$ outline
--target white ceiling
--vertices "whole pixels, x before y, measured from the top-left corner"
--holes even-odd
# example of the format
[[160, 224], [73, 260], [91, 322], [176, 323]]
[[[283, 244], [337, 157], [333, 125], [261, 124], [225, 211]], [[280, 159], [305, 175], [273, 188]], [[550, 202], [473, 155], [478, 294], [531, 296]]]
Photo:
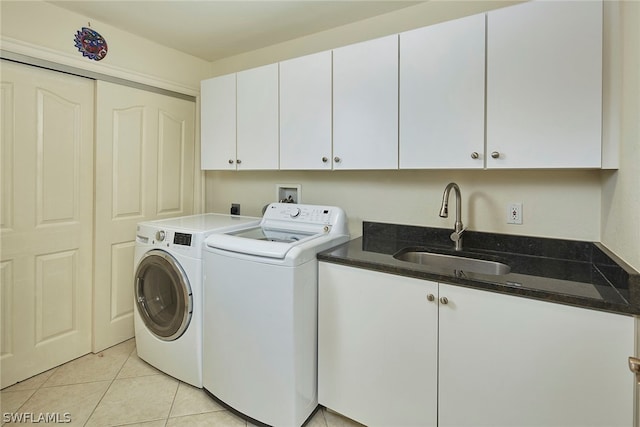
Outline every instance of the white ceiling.
[[[138, 0], [134, 1], [98, 0], [79, 0], [67, 1], [49, 0], [55, 5], [123, 30], [208, 61], [212, 61], [250, 51], [386, 13], [417, 4], [422, 1], [380, 0], [357, 0], [323, 1], [301, 0], [279, 1], [265, 0], [257, 1], [239, 0], [229, 1], [207, 0]], [[99, 28], [93, 28], [100, 33]]]

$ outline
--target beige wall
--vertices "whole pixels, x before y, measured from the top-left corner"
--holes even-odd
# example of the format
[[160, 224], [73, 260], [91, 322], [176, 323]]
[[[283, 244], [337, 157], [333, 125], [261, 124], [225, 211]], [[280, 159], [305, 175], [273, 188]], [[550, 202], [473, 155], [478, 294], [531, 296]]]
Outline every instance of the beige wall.
[[619, 113], [613, 116], [617, 119], [612, 121], [612, 134], [620, 138], [620, 167], [617, 172], [602, 173], [602, 226], [601, 241], [635, 268], [640, 271], [640, 2], [626, 1], [620, 3], [620, 7], [612, 10], [612, 19], [617, 20], [616, 33], [611, 36], [620, 39], [619, 48], [614, 53], [620, 61], [612, 83], [612, 90], [620, 95], [613, 98], [618, 101], [613, 108], [619, 109]]
[[[599, 240], [600, 180], [599, 171], [399, 171], [235, 172], [211, 172], [207, 173], [207, 191], [206, 210], [210, 212], [228, 212], [231, 203], [240, 203], [242, 215], [260, 215], [263, 205], [276, 200], [276, 184], [301, 184], [302, 203], [336, 205], [345, 209], [350, 220], [351, 235], [360, 235], [362, 220], [453, 228], [453, 217], [441, 219], [438, 214], [444, 188], [450, 180], [457, 182], [461, 189], [463, 201], [463, 223], [471, 230], [575, 239]], [[506, 225], [506, 211], [508, 202], [523, 202], [524, 225]], [[455, 205], [452, 194], [450, 202], [450, 213]]]
[[269, 47], [228, 58], [212, 63], [211, 76], [221, 75], [326, 50], [433, 24], [461, 17], [475, 14], [517, 3], [523, 0], [497, 0], [493, 1], [479, 0], [441, 0], [425, 2], [421, 4], [340, 27], [282, 43]]
[[[206, 206], [208, 211], [227, 212], [231, 202], [241, 202], [243, 214], [259, 215], [262, 205], [275, 199], [275, 183], [301, 183], [303, 202], [335, 204], [344, 207], [350, 215], [352, 234], [359, 234], [362, 219], [448, 227], [451, 221], [439, 219], [436, 212], [444, 186], [450, 181], [459, 182], [463, 193], [463, 213], [465, 224], [475, 230], [588, 240], [600, 240], [633, 266], [640, 270], [640, 154], [639, 60], [640, 54], [640, 2], [607, 2], [605, 6], [610, 22], [605, 21], [605, 35], [614, 41], [611, 46], [620, 46], [619, 53], [605, 47], [605, 57], [611, 57], [616, 64], [609, 73], [605, 72], [605, 99], [612, 99], [605, 126], [605, 138], [621, 139], [621, 163], [619, 171], [453, 171], [317, 172], [207, 172]], [[197, 94], [201, 79], [249, 68], [501, 7], [509, 5], [504, 1], [440, 1], [430, 2], [210, 64], [96, 21], [91, 21], [92, 27], [102, 33], [109, 41], [109, 55], [99, 63], [82, 58], [69, 39], [90, 19], [69, 12], [42, 1], [4, 1], [0, 3], [2, 49], [32, 51], [45, 58], [53, 57], [68, 65], [86, 67], [148, 83], [153, 82], [164, 88]], [[506, 202], [522, 201], [524, 205], [524, 225], [506, 225]]]
[[[208, 75], [210, 63], [166, 47], [81, 15], [76, 14], [40, 0], [20, 1], [1, 0], [0, 5], [0, 31], [3, 50], [30, 56], [146, 84], [195, 96], [199, 94], [199, 82]], [[98, 62], [82, 57], [74, 45], [73, 39], [77, 31], [88, 23], [107, 40], [109, 50], [107, 55], [103, 60]]]
[[[640, 225], [637, 219], [640, 211], [639, 189], [640, 161], [638, 150], [638, 31], [640, 20], [637, 10], [640, 3], [625, 2], [625, 31], [622, 35], [616, 23], [620, 13], [618, 2], [605, 2], [605, 33], [613, 33], [613, 39], [624, 47], [626, 59], [624, 83], [616, 64], [608, 64], [615, 72], [605, 71], [605, 91], [617, 89], [624, 98], [623, 110], [618, 109], [620, 99], [605, 92], [605, 99], [614, 104], [606, 116], [605, 137], [615, 139], [622, 135], [622, 161], [619, 172], [598, 171], [375, 171], [297, 172], [206, 172], [206, 211], [227, 213], [232, 202], [241, 203], [243, 215], [260, 215], [262, 205], [275, 200], [275, 185], [279, 183], [301, 184], [303, 203], [334, 204], [345, 208], [350, 218], [350, 228], [353, 235], [361, 234], [361, 221], [368, 220], [445, 227], [452, 227], [452, 219], [439, 219], [437, 212], [444, 187], [449, 181], [456, 181], [461, 187], [463, 195], [463, 222], [472, 230], [583, 240], [602, 241], [635, 268], [640, 269]], [[418, 27], [508, 5], [504, 2], [445, 2], [427, 3], [357, 23], [213, 63], [211, 75], [220, 75]], [[506, 207], [508, 202], [523, 202], [524, 225], [506, 225]], [[618, 125], [622, 113], [626, 121]], [[610, 122], [619, 127], [612, 130]]]

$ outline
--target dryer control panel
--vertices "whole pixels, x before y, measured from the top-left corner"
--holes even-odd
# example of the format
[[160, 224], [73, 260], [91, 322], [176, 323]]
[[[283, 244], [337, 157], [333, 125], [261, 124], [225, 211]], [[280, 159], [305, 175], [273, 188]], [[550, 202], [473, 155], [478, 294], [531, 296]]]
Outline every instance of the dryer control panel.
[[192, 235], [193, 234], [176, 232], [174, 235], [173, 243], [179, 245], [187, 246], [191, 246], [192, 236]]

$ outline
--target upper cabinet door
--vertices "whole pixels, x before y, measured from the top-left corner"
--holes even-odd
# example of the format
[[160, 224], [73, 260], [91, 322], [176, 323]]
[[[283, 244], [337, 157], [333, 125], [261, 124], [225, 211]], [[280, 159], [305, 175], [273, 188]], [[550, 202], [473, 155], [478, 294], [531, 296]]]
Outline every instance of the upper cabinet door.
[[243, 71], [237, 73], [237, 170], [278, 169], [279, 157], [278, 152], [279, 148], [278, 93], [278, 63]]
[[597, 1], [573, 1], [541, 2], [533, 1], [488, 13], [487, 60], [487, 168], [580, 168], [601, 166], [602, 91], [602, 3]]
[[413, 30], [400, 34], [400, 125], [399, 160], [400, 168], [484, 168], [484, 114], [485, 92], [485, 15], [481, 14]]
[[334, 169], [397, 169], [398, 165], [398, 34], [340, 48], [333, 51], [333, 141]]
[[230, 74], [202, 81], [201, 86], [201, 168], [212, 170], [236, 170], [236, 74]]
[[314, 170], [331, 169], [332, 143], [332, 100], [331, 96], [332, 80], [332, 57], [331, 50], [286, 61], [280, 63], [280, 169], [295, 169]]

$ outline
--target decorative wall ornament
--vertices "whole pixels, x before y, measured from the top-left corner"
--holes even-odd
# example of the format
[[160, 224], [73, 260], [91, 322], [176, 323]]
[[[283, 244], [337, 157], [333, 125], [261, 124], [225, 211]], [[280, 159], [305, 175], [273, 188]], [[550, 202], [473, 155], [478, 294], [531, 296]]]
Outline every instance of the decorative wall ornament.
[[106, 40], [97, 32], [87, 27], [82, 27], [82, 29], [77, 32], [74, 39], [75, 41], [75, 45], [80, 53], [81, 52], [84, 57], [87, 57], [92, 60], [99, 61], [103, 59], [107, 54], [108, 48]]

